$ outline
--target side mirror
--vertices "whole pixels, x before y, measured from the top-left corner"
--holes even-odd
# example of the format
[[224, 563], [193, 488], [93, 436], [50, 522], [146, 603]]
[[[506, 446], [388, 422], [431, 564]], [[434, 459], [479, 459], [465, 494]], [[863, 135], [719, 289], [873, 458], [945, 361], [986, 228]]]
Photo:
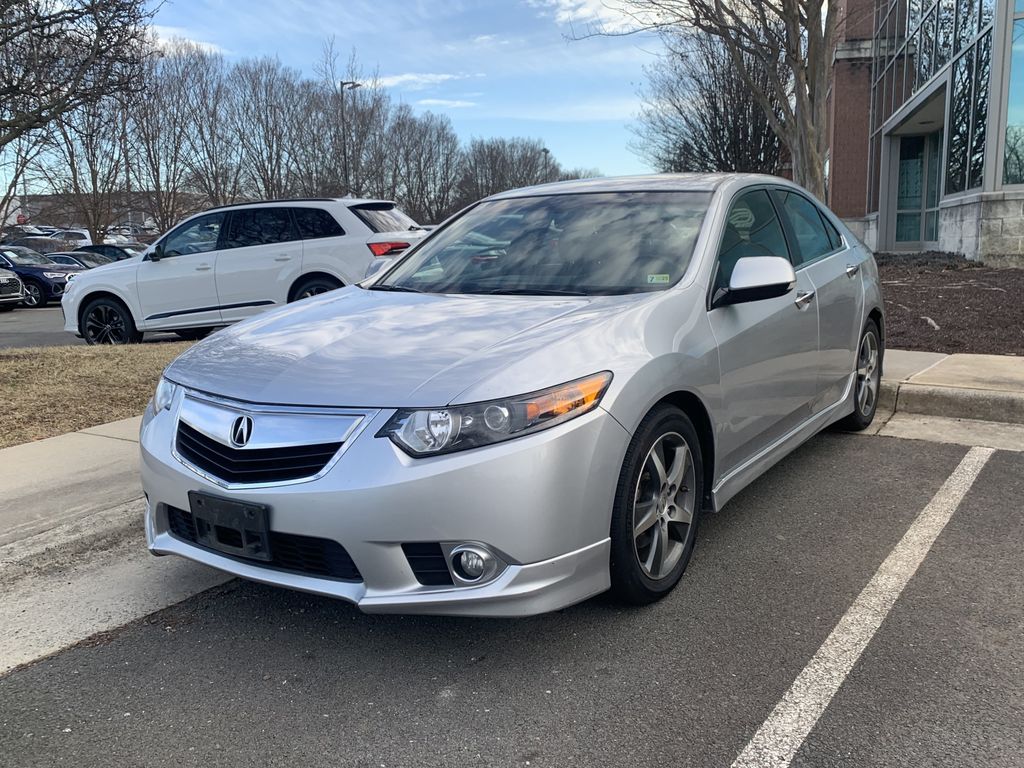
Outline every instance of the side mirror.
[[718, 291], [713, 299], [713, 307], [757, 301], [783, 296], [792, 291], [796, 283], [796, 276], [792, 265], [787, 259], [774, 256], [741, 257], [735, 264], [728, 289]]
[[164, 248], [162, 243], [158, 243], [154, 248], [148, 255], [148, 260], [155, 262], [159, 261], [164, 258]]

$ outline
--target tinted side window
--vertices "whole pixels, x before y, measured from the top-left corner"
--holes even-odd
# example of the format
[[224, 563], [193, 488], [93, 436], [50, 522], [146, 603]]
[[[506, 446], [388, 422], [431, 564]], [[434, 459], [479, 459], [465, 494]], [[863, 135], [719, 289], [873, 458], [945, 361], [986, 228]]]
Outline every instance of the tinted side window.
[[798, 266], [831, 252], [834, 248], [816, 206], [803, 196], [789, 191], [781, 191], [778, 196], [782, 201], [782, 210], [788, 221], [797, 240], [797, 252], [794, 256], [794, 266]]
[[297, 239], [291, 219], [289, 209], [281, 207], [235, 210], [231, 214], [223, 248], [234, 248], [271, 244], [292, 241]]
[[715, 283], [715, 291], [727, 288], [736, 262], [743, 257], [774, 256], [788, 258], [787, 245], [780, 222], [766, 190], [756, 190], [742, 195], [733, 203], [728, 216], [721, 246]]
[[327, 237], [342, 236], [346, 233], [340, 225], [328, 211], [318, 208], [297, 208], [293, 211], [300, 235], [304, 239], [313, 239]]
[[221, 211], [201, 216], [182, 225], [173, 231], [163, 243], [164, 256], [173, 256], [212, 251], [216, 249], [221, 227], [225, 216]]
[[832, 246], [832, 250], [837, 250], [843, 247], [842, 239], [836, 228], [826, 216], [822, 214], [821, 218]]

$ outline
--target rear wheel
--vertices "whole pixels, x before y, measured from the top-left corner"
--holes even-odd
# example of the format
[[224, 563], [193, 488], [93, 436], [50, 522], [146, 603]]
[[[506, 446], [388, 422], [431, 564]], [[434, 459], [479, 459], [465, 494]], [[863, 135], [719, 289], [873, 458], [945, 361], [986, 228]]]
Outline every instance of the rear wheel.
[[312, 277], [304, 280], [297, 285], [292, 294], [291, 301], [296, 301], [331, 291], [341, 287], [341, 283], [331, 278], [325, 277]]
[[858, 349], [856, 377], [854, 398], [855, 402], [854, 412], [838, 423], [841, 428], [852, 431], [862, 431], [872, 423], [877, 409], [883, 354], [878, 326], [874, 320], [869, 320], [864, 329]]
[[620, 475], [612, 514], [610, 572], [613, 594], [621, 600], [634, 604], [651, 603], [667, 595], [679, 581], [687, 565], [695, 543], [703, 490], [703, 466], [699, 439], [689, 418], [678, 407], [658, 406], [641, 422], [628, 449]]
[[43, 285], [33, 280], [26, 280], [24, 283], [24, 297], [22, 303], [27, 307], [32, 308], [36, 308], [45, 306], [47, 302], [47, 292]]
[[180, 339], [192, 341], [203, 339], [213, 331], [213, 327], [203, 327], [201, 328], [195, 328], [176, 330], [174, 332]]
[[124, 305], [114, 299], [106, 298], [98, 298], [88, 303], [82, 312], [80, 324], [80, 333], [89, 345], [105, 344], [120, 345], [140, 342], [144, 336], [136, 328], [130, 313]]

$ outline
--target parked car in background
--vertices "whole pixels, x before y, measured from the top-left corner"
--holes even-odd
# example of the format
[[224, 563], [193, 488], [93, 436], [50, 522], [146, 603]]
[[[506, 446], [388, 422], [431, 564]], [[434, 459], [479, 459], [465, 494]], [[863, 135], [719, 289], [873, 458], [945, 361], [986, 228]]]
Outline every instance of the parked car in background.
[[144, 244], [135, 242], [128, 242], [116, 245], [108, 244], [95, 244], [78, 247], [78, 251], [90, 252], [102, 255], [114, 261], [121, 261], [144, 252], [148, 246]]
[[227, 325], [271, 308], [322, 293], [362, 280], [367, 265], [374, 257], [400, 253], [426, 234], [391, 201], [346, 199], [276, 201], [229, 206], [194, 215], [173, 228], [143, 254], [75, 278], [63, 300], [66, 330], [85, 338], [87, 342], [119, 344], [140, 341], [145, 331], [172, 331], [184, 338], [200, 338], [215, 327]]
[[[831, 423], [862, 431], [875, 415], [883, 355], [883, 305], [876, 262], [840, 220], [802, 188], [777, 177], [741, 174], [694, 174], [582, 180], [515, 190], [486, 199], [449, 221], [370, 284], [354, 286], [237, 325], [189, 349], [168, 367], [143, 418], [140, 441], [146, 536], [151, 552], [180, 555], [249, 579], [349, 600], [368, 612], [520, 616], [556, 610], [607, 590], [627, 604], [651, 604], [675, 588], [689, 562], [702, 512], [719, 509], [770, 467]], [[494, 219], [519, 217], [494, 243]]]
[[46, 254], [48, 258], [55, 263], [60, 264], [76, 266], [80, 266], [88, 269], [107, 264], [113, 263], [112, 259], [97, 253], [78, 251], [73, 252], [67, 252]]
[[32, 308], [45, 306], [50, 300], [61, 298], [68, 283], [69, 276], [84, 271], [84, 267], [56, 264], [43, 255], [21, 248], [0, 245], [0, 267], [12, 271], [18, 275], [24, 286], [24, 305]]
[[60, 228], [48, 225], [36, 224], [38, 225], [34, 225], [36, 229], [40, 231], [43, 235], [48, 236], [52, 236], [56, 232], [60, 231]]
[[19, 277], [15, 272], [5, 269], [0, 269], [0, 312], [4, 312], [12, 310], [23, 301], [24, 297], [23, 285]]
[[37, 253], [44, 254], [51, 252], [58, 252], [66, 250], [68, 246], [66, 242], [52, 238], [39, 236], [17, 238], [5, 244], [29, 249]]
[[63, 241], [68, 245], [76, 248], [80, 246], [93, 244], [91, 235], [87, 229], [64, 229], [52, 234], [51, 238]]
[[47, 236], [48, 233], [39, 228], [32, 225], [23, 224], [19, 225], [16, 224], [5, 227], [0, 235], [0, 243], [7, 243], [24, 237], [43, 236]]

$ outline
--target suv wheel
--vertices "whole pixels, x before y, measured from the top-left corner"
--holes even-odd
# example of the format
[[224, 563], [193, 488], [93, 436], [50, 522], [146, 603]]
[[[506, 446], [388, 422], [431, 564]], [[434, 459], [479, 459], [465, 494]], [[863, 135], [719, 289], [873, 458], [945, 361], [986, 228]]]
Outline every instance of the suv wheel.
[[33, 308], [41, 307], [46, 305], [47, 301], [45, 288], [40, 284], [31, 279], [24, 282], [24, 297], [22, 302], [26, 307]]
[[80, 324], [80, 333], [89, 345], [103, 344], [120, 345], [140, 342], [144, 335], [137, 330], [131, 315], [125, 306], [116, 300], [105, 298], [98, 298], [88, 303], [82, 312]]
[[291, 301], [296, 301], [331, 291], [341, 287], [341, 283], [330, 278], [324, 277], [311, 277], [299, 283], [293, 291]]

